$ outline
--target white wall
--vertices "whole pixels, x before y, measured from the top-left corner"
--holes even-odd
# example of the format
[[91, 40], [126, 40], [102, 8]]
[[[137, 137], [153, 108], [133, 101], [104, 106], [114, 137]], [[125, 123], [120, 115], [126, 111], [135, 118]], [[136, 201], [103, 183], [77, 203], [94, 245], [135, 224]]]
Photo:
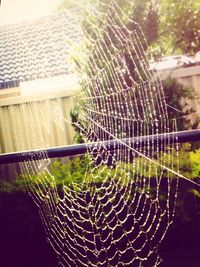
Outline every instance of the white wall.
[[[188, 86], [192, 86], [199, 94], [200, 97], [200, 65], [196, 66], [193, 66], [189, 67], [179, 68], [172, 70], [160, 70], [159, 73], [161, 80], [163, 80], [170, 76], [171, 77], [176, 79], [181, 83], [184, 85]], [[190, 102], [189, 104], [196, 110], [199, 115], [200, 113], [200, 100], [196, 99], [195, 101], [188, 101]]]

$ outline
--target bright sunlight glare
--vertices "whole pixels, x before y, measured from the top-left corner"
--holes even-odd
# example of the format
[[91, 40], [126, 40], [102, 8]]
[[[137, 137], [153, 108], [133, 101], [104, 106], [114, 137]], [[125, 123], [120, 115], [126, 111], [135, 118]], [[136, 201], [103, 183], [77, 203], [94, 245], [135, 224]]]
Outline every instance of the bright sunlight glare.
[[1, 0], [0, 15], [0, 25], [4, 25], [9, 24], [16, 23], [24, 21], [33, 19], [51, 14], [62, 2], [62, 0]]

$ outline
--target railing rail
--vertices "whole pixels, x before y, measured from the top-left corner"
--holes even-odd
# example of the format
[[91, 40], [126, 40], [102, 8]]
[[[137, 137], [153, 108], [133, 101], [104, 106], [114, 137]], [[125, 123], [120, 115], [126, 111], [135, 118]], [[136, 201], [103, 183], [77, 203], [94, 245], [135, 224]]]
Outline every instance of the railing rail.
[[[98, 142], [93, 142], [95, 143], [91, 143], [85, 144], [87, 143], [72, 145], [64, 146], [47, 148], [27, 151], [24, 151], [9, 153], [0, 154], [0, 164], [14, 163], [40, 159], [42, 159], [44, 151], [49, 158], [55, 158], [79, 155], [86, 153], [88, 149], [93, 149], [97, 148], [99, 144]], [[191, 142], [200, 141], [200, 129], [195, 130], [191, 130], [178, 132], [174, 132], [162, 134], [153, 135], [136, 137], [131, 139], [125, 138], [121, 140], [120, 145], [124, 143], [132, 146], [136, 144], [139, 146], [143, 146], [155, 144], [166, 144], [173, 141], [176, 137], [179, 143]], [[113, 150], [117, 148], [117, 139], [115, 140], [104, 141], [103, 143], [109, 150]]]

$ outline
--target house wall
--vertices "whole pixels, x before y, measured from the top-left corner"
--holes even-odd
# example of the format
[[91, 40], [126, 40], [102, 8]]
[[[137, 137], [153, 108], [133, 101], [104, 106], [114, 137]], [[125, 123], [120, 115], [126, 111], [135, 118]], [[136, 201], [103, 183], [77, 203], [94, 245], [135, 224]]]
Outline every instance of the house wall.
[[180, 68], [172, 70], [159, 71], [160, 75], [162, 80], [168, 78], [166, 77], [170, 76], [177, 79], [181, 82], [186, 85], [193, 86], [200, 94], [200, 66], [198, 65], [199, 66], [194, 66], [190, 67]]
[[[169, 70], [159, 71], [159, 74], [161, 78], [161, 80], [163, 80], [170, 76], [171, 77], [176, 79], [182, 84], [188, 86], [192, 86], [199, 94], [200, 96], [200, 66], [198, 65], [199, 66], [194, 66], [190, 67], [180, 68], [172, 70]], [[197, 113], [200, 113], [200, 100], [195, 100], [197, 101], [193, 101], [189, 104], [192, 106], [196, 109]]]

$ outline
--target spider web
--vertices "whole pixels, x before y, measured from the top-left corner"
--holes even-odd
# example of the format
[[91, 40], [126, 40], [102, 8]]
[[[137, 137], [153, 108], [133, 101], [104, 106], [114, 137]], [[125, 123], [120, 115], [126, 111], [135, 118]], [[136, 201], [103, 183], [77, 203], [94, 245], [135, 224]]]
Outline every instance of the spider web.
[[[95, 142], [95, 146], [88, 145], [88, 169], [85, 175], [83, 183], [72, 183], [68, 185], [63, 182], [62, 189], [57, 189], [55, 179], [49, 169], [50, 160], [45, 150], [33, 156], [31, 161], [21, 163], [21, 168], [27, 183], [27, 189], [38, 207], [46, 231], [47, 239], [57, 254], [61, 266], [158, 266], [161, 260], [158, 254], [158, 249], [174, 217], [179, 175], [178, 170], [178, 141], [176, 137], [169, 139], [169, 132], [176, 132], [176, 123], [169, 121], [162, 85], [156, 74], [150, 69], [149, 65], [146, 40], [139, 25], [130, 19], [129, 12], [125, 12], [114, 0], [106, 4], [99, 2], [99, 8], [90, 9], [90, 16], [86, 16], [83, 22], [84, 45], [80, 50], [80, 54], [76, 65], [82, 89], [77, 106], [79, 114], [79, 121], [75, 124], [81, 128], [85, 140], [89, 143]], [[40, 136], [33, 130], [33, 137], [27, 136], [26, 139], [40, 147]], [[30, 103], [30, 114], [37, 117], [38, 123], [44, 124], [41, 108], [35, 116]], [[159, 134], [163, 134], [162, 142], [158, 139]], [[15, 128], [16, 140], [20, 135]], [[146, 136], [144, 143], [139, 142]], [[156, 136], [152, 140], [151, 135]], [[130, 0], [129, 9], [132, 5]]]
[[[96, 148], [87, 150], [93, 159], [91, 171], [94, 177], [89, 184], [91, 211], [92, 209], [91, 219], [94, 223], [91, 229], [93, 246], [93, 259], [90, 264], [100, 266], [151, 266], [159, 264], [159, 257], [157, 253], [159, 243], [162, 241], [169, 226], [173, 220], [178, 182], [175, 174], [171, 175], [171, 171], [177, 173], [178, 169], [177, 154], [177, 140], [170, 141], [167, 134], [171, 131], [175, 131], [176, 125], [170, 125], [161, 83], [149, 66], [146, 50], [147, 44], [139, 25], [126, 16], [115, 1], [110, 1], [107, 5], [102, 4], [102, 10], [106, 10], [106, 13], [101, 12], [97, 14], [99, 21], [94, 25], [93, 18], [87, 19], [84, 30], [86, 47], [82, 52], [84, 61], [78, 67], [81, 79], [81, 83], [83, 90], [81, 105], [78, 109], [83, 111], [80, 115], [80, 120], [87, 140], [91, 142], [97, 142]], [[139, 142], [132, 143], [131, 138], [161, 134], [164, 134], [163, 140], [160, 144], [157, 139], [150, 141], [150, 137], [146, 139], [146, 143], [143, 147]], [[114, 150], [110, 151], [109, 146], [103, 144], [108, 140], [114, 143]], [[128, 143], [122, 140], [129, 140]]]

